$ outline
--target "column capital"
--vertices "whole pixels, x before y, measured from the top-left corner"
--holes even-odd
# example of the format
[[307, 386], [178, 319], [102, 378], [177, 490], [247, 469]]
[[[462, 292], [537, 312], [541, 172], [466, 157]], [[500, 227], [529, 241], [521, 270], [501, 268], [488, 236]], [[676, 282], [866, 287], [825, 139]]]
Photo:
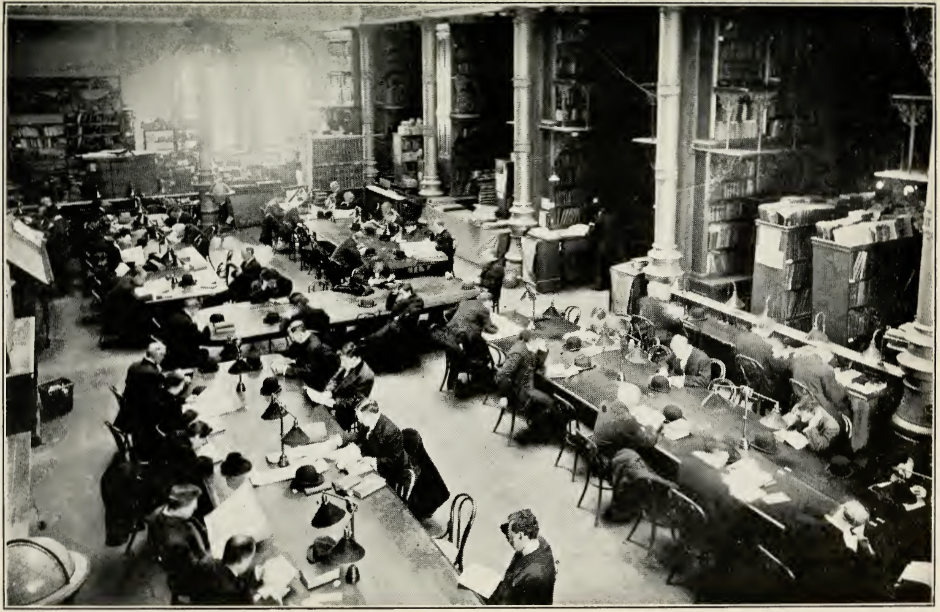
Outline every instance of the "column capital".
[[436, 36], [438, 40], [442, 41], [450, 38], [451, 31], [449, 23], [438, 23], [435, 27]]

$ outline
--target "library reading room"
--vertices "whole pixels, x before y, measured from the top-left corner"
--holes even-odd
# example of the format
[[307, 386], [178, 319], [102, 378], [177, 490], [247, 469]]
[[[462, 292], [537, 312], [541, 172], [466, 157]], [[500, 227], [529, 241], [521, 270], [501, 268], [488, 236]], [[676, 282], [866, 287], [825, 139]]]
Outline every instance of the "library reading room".
[[4, 4], [6, 70], [4, 271], [5, 427], [5, 601], [8, 606], [149, 607], [342, 607], [884, 605], [934, 603], [935, 7], [923, 5], [619, 4], [35, 3]]

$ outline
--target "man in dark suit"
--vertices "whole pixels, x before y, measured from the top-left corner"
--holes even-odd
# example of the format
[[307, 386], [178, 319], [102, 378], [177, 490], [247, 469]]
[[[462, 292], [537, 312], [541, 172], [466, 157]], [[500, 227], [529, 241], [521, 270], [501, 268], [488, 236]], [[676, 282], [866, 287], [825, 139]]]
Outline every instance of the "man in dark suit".
[[493, 296], [494, 304], [498, 305], [501, 296], [501, 292], [505, 275], [505, 253], [501, 257], [497, 253], [498, 247], [495, 247], [485, 255], [489, 260], [482, 264], [479, 285]]
[[431, 226], [431, 230], [434, 235], [434, 241], [436, 245], [436, 250], [442, 252], [447, 258], [447, 264], [445, 272], [453, 273], [454, 260], [456, 249], [455, 242], [452, 236], [440, 220], [435, 220]]
[[543, 367], [548, 353], [544, 339], [535, 336], [531, 330], [524, 330], [519, 335], [518, 339], [508, 353], [505, 361], [496, 373], [496, 385], [501, 397], [499, 401], [501, 407], [510, 406], [528, 419], [529, 427], [516, 435], [520, 442], [542, 442], [552, 440], [562, 433], [564, 425], [556, 408], [552, 397], [534, 387], [534, 373]]
[[323, 391], [329, 381], [340, 366], [340, 361], [331, 347], [327, 345], [315, 334], [306, 328], [302, 320], [295, 320], [289, 323], [287, 331], [290, 344], [284, 354], [289, 358], [294, 360], [293, 364], [286, 369], [285, 375], [289, 377], [300, 377], [304, 383], [318, 391]]
[[193, 603], [201, 605], [218, 606], [247, 606], [254, 603], [256, 589], [260, 586], [259, 573], [260, 568], [255, 566], [257, 545], [252, 537], [239, 535], [230, 537], [226, 543], [221, 561], [211, 560], [203, 564], [196, 573], [198, 577], [198, 585], [192, 596]]
[[344, 272], [344, 276], [348, 276], [354, 270], [363, 265], [363, 260], [360, 251], [361, 234], [356, 232], [340, 244], [333, 253], [330, 259], [338, 264]]
[[363, 456], [371, 458], [372, 467], [391, 485], [400, 484], [406, 469], [410, 467], [410, 462], [404, 448], [403, 435], [397, 426], [380, 411], [378, 403], [373, 399], [366, 399], [357, 406], [356, 411], [359, 427], [339, 434], [335, 439], [341, 447], [353, 442], [359, 446]]
[[622, 396], [626, 401], [619, 399], [603, 407], [605, 417], [602, 421], [599, 415], [593, 434], [593, 438], [599, 453], [608, 459], [612, 459], [621, 449], [628, 448], [642, 452], [654, 447], [662, 430], [654, 431], [640, 424], [630, 412], [629, 405], [635, 406], [640, 403], [641, 392], [637, 386], [629, 383], [621, 383], [622, 389], [618, 389], [618, 398]]
[[323, 310], [315, 307], [311, 305], [308, 298], [303, 293], [295, 292], [289, 298], [290, 303], [297, 309], [292, 314], [281, 322], [281, 326], [286, 336], [287, 329], [292, 322], [298, 320], [303, 322], [305, 329], [309, 330], [318, 335], [321, 339], [329, 344], [328, 335], [331, 330], [331, 325], [329, 315]]
[[791, 358], [790, 365], [793, 379], [804, 385], [812, 396], [813, 400], [835, 419], [841, 426], [842, 420], [841, 415], [852, 416], [850, 404], [844, 386], [836, 380], [834, 369], [831, 364], [833, 355], [827, 351], [813, 346], [805, 346], [795, 352]]
[[201, 491], [199, 487], [191, 484], [176, 484], [171, 487], [166, 504], [155, 513], [148, 523], [148, 538], [161, 560], [161, 564], [167, 575], [167, 582], [173, 596], [192, 596], [198, 587], [194, 578], [197, 568], [211, 558], [207, 531], [205, 525], [195, 516]]
[[261, 273], [258, 280], [251, 284], [250, 301], [257, 303], [263, 302], [273, 299], [288, 297], [291, 293], [293, 289], [293, 285], [292, 281], [281, 274], [277, 271], [271, 268], [264, 268]]
[[367, 348], [367, 356], [370, 364], [384, 372], [399, 371], [420, 361], [415, 344], [418, 334], [417, 320], [424, 308], [424, 300], [416, 294], [410, 282], [389, 293], [385, 306], [390, 316], [389, 322], [364, 341]]
[[[162, 342], [156, 341], [149, 345], [143, 358], [129, 367], [127, 372], [123, 395], [125, 406], [134, 407], [142, 404], [155, 396], [163, 388], [164, 376], [161, 364], [166, 356], [167, 348]], [[115, 426], [123, 430], [125, 426], [127, 415], [125, 410], [121, 410], [115, 420]]]
[[335, 403], [334, 408], [334, 415], [338, 424], [347, 431], [356, 421], [355, 409], [362, 401], [370, 396], [374, 383], [374, 373], [366, 362], [362, 359], [357, 346], [352, 343], [348, 343], [340, 350], [340, 367], [326, 385], [326, 391], [331, 393]]
[[491, 358], [488, 347], [481, 333], [495, 333], [498, 329], [491, 319], [492, 305], [492, 295], [483, 290], [477, 298], [465, 300], [459, 304], [457, 310], [442, 332], [438, 335], [438, 339], [443, 345], [452, 363], [452, 374], [447, 383], [449, 389], [453, 389], [457, 381], [457, 372], [467, 372], [472, 383], [487, 383], [491, 378]]
[[661, 343], [668, 346], [674, 334], [682, 333], [682, 323], [676, 312], [671, 312], [668, 302], [663, 302], [650, 295], [645, 295], [638, 300], [639, 315], [649, 320], [653, 325], [655, 329], [650, 331]]
[[205, 368], [212, 362], [208, 350], [202, 347], [220, 344], [211, 339], [208, 327], [200, 331], [195, 321], [195, 316], [201, 307], [198, 298], [190, 298], [185, 301], [182, 310], [170, 316], [166, 323], [164, 330], [164, 338], [167, 348], [167, 355], [165, 359], [165, 364], [168, 369], [187, 368]]
[[735, 340], [735, 356], [742, 355], [754, 360], [763, 369], [762, 373], [751, 366], [743, 366], [748, 368], [747, 375], [751, 384], [756, 391], [777, 400], [783, 404], [783, 395], [780, 391], [780, 380], [782, 376], [788, 369], [786, 360], [775, 356], [772, 344], [768, 341], [773, 330], [770, 326], [754, 325], [751, 330], [740, 333]]
[[556, 575], [555, 562], [551, 548], [547, 541], [539, 535], [539, 527], [537, 519], [529, 508], [510, 513], [507, 522], [499, 526], [511, 547], [516, 551], [501, 581], [487, 601], [487, 605], [518, 606], [541, 605], [552, 605]]
[[712, 381], [711, 362], [707, 355], [702, 351], [690, 345], [688, 338], [681, 334], [675, 334], [670, 343], [670, 348], [674, 354], [668, 359], [667, 365], [670, 384], [673, 388], [705, 388]]
[[123, 342], [136, 342], [141, 340], [145, 329], [142, 305], [135, 292], [137, 288], [142, 287], [146, 279], [146, 273], [142, 268], [129, 271], [123, 277], [119, 278], [104, 299], [102, 315], [103, 332], [106, 336], [117, 339]]
[[228, 290], [231, 297], [234, 301], [244, 301], [250, 299], [251, 285], [259, 279], [263, 269], [261, 265], [255, 257], [254, 249], [251, 247], [245, 247], [242, 251], [242, 263], [240, 269], [236, 270], [234, 277], [231, 281]]

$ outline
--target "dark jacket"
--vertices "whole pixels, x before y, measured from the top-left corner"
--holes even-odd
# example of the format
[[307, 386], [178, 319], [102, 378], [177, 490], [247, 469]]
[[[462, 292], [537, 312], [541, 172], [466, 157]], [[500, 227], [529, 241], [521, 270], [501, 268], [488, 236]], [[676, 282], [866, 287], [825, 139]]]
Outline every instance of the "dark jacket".
[[532, 353], [523, 341], [517, 341], [512, 347], [506, 357], [505, 361], [496, 374], [496, 384], [500, 394], [508, 398], [511, 402], [515, 401], [518, 408], [522, 409], [528, 398], [528, 392], [534, 388], [534, 373], [543, 366], [547, 357], [546, 353]]
[[296, 313], [285, 319], [280, 324], [282, 332], [286, 332], [287, 329], [292, 322], [299, 320], [303, 322], [306, 329], [311, 330], [325, 339], [327, 334], [331, 331], [331, 325], [329, 315], [323, 310], [306, 304], [300, 306]]
[[255, 258], [252, 259], [242, 264], [239, 274], [234, 277], [230, 282], [228, 289], [230, 297], [235, 301], [245, 301], [250, 299], [252, 283], [259, 280], [263, 268]]
[[255, 590], [259, 585], [252, 570], [241, 576], [237, 576], [219, 560], [212, 559], [200, 565], [196, 572], [198, 579], [195, 589], [191, 596], [193, 603], [200, 605], [223, 606], [248, 606], [253, 604], [253, 595]]
[[489, 291], [497, 300], [500, 296], [505, 274], [505, 267], [503, 259], [497, 259], [483, 265], [481, 271], [480, 282], [481, 286]]
[[434, 238], [434, 242], [436, 243], [436, 249], [444, 254], [449, 260], [453, 260], [456, 250], [456, 249], [452, 235], [445, 229]]
[[107, 546], [122, 546], [136, 529], [138, 520], [151, 511], [155, 505], [151, 502], [143, 476], [141, 466], [138, 462], [126, 460], [120, 453], [115, 453], [101, 477], [100, 484], [100, 492], [104, 510], [104, 520]]
[[257, 303], [267, 301], [267, 300], [287, 297], [291, 295], [293, 288], [293, 282], [289, 279], [273, 269], [269, 269], [268, 275], [273, 273], [273, 278], [268, 280], [268, 286], [265, 288], [258, 287], [256, 283], [263, 283], [262, 279], [254, 282], [256, 286], [251, 290], [250, 301]]
[[424, 302], [422, 298], [416, 294], [414, 294], [408, 298], [399, 301], [399, 294], [395, 292], [391, 292], [387, 297], [385, 307], [389, 312], [392, 318], [397, 318], [409, 320], [414, 320], [424, 309]]
[[120, 334], [131, 334], [140, 323], [140, 310], [141, 304], [135, 293], [135, 289], [140, 286], [134, 278], [128, 275], [118, 279], [107, 295], [104, 303], [102, 316], [103, 326], [109, 333]]
[[161, 368], [147, 358], [132, 364], [128, 369], [126, 377], [123, 395], [124, 401], [113, 424], [121, 430], [129, 431], [131, 416], [136, 409], [156, 397], [160, 392], [164, 392], [163, 385], [164, 377]]
[[702, 534], [716, 551], [728, 550], [733, 546], [735, 538], [742, 537], [747, 522], [742, 520], [743, 504], [729, 493], [727, 485], [723, 482], [721, 472], [694, 456], [688, 456], [681, 461], [676, 480], [679, 489], [700, 506], [707, 516], [709, 528], [707, 534]]
[[442, 505], [450, 498], [450, 492], [434, 463], [429, 456], [419, 433], [413, 429], [406, 429], [402, 432], [405, 450], [417, 474], [415, 485], [408, 505], [414, 516], [420, 520], [430, 517]]
[[374, 457], [377, 461], [377, 471], [392, 487], [401, 481], [405, 469], [409, 467], [410, 463], [404, 448], [404, 441], [402, 433], [394, 423], [384, 415], [380, 415], [373, 430], [369, 430], [360, 426], [357, 430], [341, 433], [343, 444], [355, 443], [359, 446], [363, 456]]
[[490, 605], [521, 606], [528, 605], [552, 605], [556, 573], [555, 562], [551, 548], [544, 538], [539, 537], [539, 549], [525, 556], [518, 552], [513, 557], [506, 571], [503, 579], [487, 602]]
[[708, 386], [712, 379], [711, 368], [711, 362], [706, 354], [699, 349], [693, 347], [684, 368], [683, 369], [677, 356], [673, 355], [669, 358], [668, 364], [671, 375], [675, 376], [684, 374], [685, 378], [684, 386], [688, 388], [703, 388]]
[[818, 404], [822, 407], [840, 423], [842, 414], [850, 415], [851, 411], [844, 387], [836, 380], [834, 370], [831, 365], [823, 363], [821, 359], [815, 355], [798, 354], [792, 357], [791, 362], [792, 378], [807, 386]]
[[201, 347], [212, 343], [208, 330], [200, 330], [193, 319], [185, 312], [180, 311], [174, 314], [167, 320], [164, 329], [164, 337], [167, 348], [167, 353], [164, 363], [167, 369], [198, 367], [204, 362], [206, 357]]
[[654, 334], [659, 339], [662, 344], [668, 345], [673, 335], [682, 331], [682, 326], [681, 322], [675, 319], [666, 312], [664, 303], [650, 296], [644, 296], [638, 300], [639, 315], [649, 319], [656, 328]]
[[489, 310], [476, 298], [462, 301], [459, 305], [456, 312], [447, 325], [452, 331], [469, 335], [479, 335], [485, 332], [490, 333], [494, 333], [499, 330], [492, 321]]
[[[786, 371], [787, 367], [786, 361], [773, 356], [773, 349], [771, 345], [766, 339], [752, 331], [747, 331], [739, 334], [735, 341], [735, 355], [743, 355], [755, 360], [763, 369], [764, 375], [757, 380], [751, 380], [751, 385], [759, 392], [779, 400], [783, 398], [777, 398], [780, 385], [781, 374]], [[736, 363], [735, 368], [736, 375], [740, 374]]]
[[605, 422], [595, 429], [593, 437], [599, 453], [609, 459], [625, 448], [637, 451], [644, 451], [655, 446], [658, 437], [655, 432], [643, 427], [631, 414], [623, 417]]
[[339, 367], [339, 359], [332, 349], [320, 340], [316, 334], [311, 333], [308, 339], [302, 344], [291, 344], [284, 354], [296, 362], [287, 370], [287, 376], [301, 378], [304, 383], [318, 391], [323, 391], [327, 383], [336, 372]]
[[333, 396], [337, 404], [342, 404], [352, 408], [362, 400], [370, 396], [374, 383], [374, 373], [363, 359], [356, 367], [349, 371], [339, 370], [334, 374], [330, 382], [333, 387]]
[[362, 265], [362, 258], [356, 243], [352, 237], [350, 237], [340, 244], [333, 253], [331, 259], [339, 263], [347, 269], [351, 270]]
[[167, 574], [168, 585], [172, 593], [188, 595], [193, 594], [197, 586], [195, 576], [199, 567], [211, 558], [207, 531], [202, 522], [196, 519], [188, 519], [167, 516], [160, 510], [148, 521], [148, 538], [161, 560], [161, 565]]

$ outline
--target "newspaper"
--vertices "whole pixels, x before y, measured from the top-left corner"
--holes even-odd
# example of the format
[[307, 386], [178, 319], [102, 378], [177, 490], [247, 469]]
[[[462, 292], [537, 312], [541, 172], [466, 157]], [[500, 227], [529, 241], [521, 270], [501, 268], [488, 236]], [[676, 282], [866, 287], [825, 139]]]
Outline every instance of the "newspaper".
[[489, 598], [493, 593], [501, 581], [502, 577], [496, 572], [490, 568], [476, 564], [468, 564], [458, 578], [458, 584], [467, 588], [475, 592], [485, 598]]
[[247, 483], [242, 486], [205, 517], [205, 521], [211, 552], [214, 558], [221, 559], [226, 544], [230, 537], [240, 535], [252, 536], [258, 542], [270, 538], [273, 534], [267, 518], [259, 503], [252, 487]]

